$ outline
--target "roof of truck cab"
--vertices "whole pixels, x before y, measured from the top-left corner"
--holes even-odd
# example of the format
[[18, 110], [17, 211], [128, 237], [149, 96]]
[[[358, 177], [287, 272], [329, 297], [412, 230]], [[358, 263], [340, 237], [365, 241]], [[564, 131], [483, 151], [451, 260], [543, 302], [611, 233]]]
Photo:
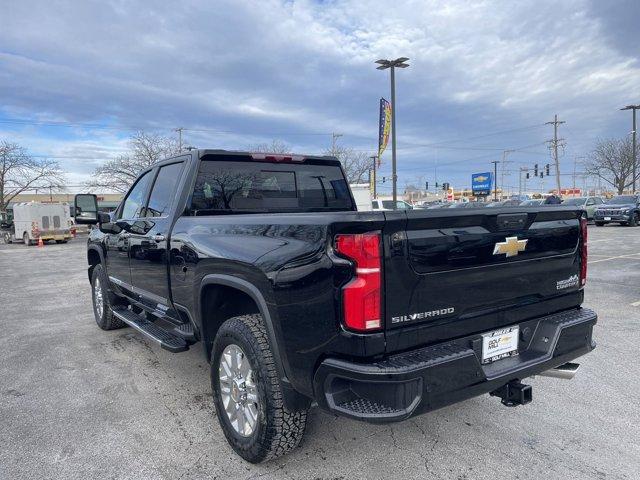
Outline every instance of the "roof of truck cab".
[[312, 159], [315, 161], [324, 161], [328, 164], [333, 164], [340, 161], [336, 157], [332, 156], [311, 155], [299, 153], [283, 153], [261, 152], [238, 151], [219, 149], [197, 149], [198, 157], [201, 158], [208, 155], [240, 156], [251, 156], [255, 155], [272, 156], [297, 157], [301, 157], [305, 159]]

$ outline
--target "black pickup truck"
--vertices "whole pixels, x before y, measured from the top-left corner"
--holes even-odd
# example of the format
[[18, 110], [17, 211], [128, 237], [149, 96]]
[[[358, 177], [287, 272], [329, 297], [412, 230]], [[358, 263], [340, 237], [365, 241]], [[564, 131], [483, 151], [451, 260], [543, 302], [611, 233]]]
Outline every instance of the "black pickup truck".
[[487, 392], [508, 406], [531, 402], [531, 387], [521, 380], [539, 374], [571, 379], [578, 365], [569, 362], [593, 349], [592, 330], [597, 318], [594, 312], [581, 307], [587, 267], [587, 226], [582, 211], [569, 207], [545, 208], [539, 207], [358, 212], [340, 163], [335, 158], [195, 149], [144, 170], [113, 214], [98, 212], [95, 195], [76, 196], [77, 223], [97, 224], [88, 238], [88, 268], [96, 322], [105, 331], [129, 325], [173, 353], [183, 351], [199, 341], [210, 363], [213, 396], [220, 425], [233, 450], [250, 462], [260, 462], [296, 448], [304, 432], [308, 408], [314, 404], [334, 414], [372, 422], [397, 421]]

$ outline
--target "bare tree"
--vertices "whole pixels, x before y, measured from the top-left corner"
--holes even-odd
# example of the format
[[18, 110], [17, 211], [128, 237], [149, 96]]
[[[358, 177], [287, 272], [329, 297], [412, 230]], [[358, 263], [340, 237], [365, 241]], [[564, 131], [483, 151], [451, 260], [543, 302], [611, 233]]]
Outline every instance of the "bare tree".
[[62, 189], [65, 182], [64, 176], [57, 162], [49, 159], [35, 159], [28, 155], [25, 149], [17, 144], [3, 141], [0, 144], [0, 211], [4, 211], [12, 200], [19, 194], [37, 189], [47, 189], [58, 190]]
[[342, 164], [346, 174], [349, 183], [360, 183], [368, 181], [368, 174], [369, 170], [372, 166], [372, 161], [369, 155], [364, 152], [359, 152], [351, 148], [336, 145], [335, 147], [328, 149], [323, 154], [336, 157]]
[[289, 145], [284, 142], [280, 140], [272, 140], [271, 143], [265, 143], [250, 145], [247, 148], [248, 151], [255, 152], [266, 153], [287, 154], [292, 153]]
[[126, 192], [138, 176], [140, 172], [159, 161], [165, 158], [179, 153], [179, 146], [177, 141], [173, 138], [157, 134], [140, 131], [133, 135], [129, 141], [130, 152], [107, 162], [95, 169], [92, 179], [86, 185], [93, 190], [99, 188], [121, 192]]
[[[616, 189], [618, 194], [622, 194], [624, 190], [633, 184], [633, 150], [632, 143], [628, 137], [621, 139], [607, 139], [599, 140], [586, 163], [586, 169], [589, 174], [596, 176], [608, 183]], [[640, 177], [640, 169], [637, 169], [639, 172], [637, 177]]]

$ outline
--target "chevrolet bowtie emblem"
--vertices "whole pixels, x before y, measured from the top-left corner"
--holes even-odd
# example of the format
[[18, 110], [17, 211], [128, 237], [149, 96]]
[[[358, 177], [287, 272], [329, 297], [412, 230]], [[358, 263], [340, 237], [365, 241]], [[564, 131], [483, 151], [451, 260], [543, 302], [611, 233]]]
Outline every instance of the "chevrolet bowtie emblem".
[[493, 255], [505, 254], [507, 258], [513, 256], [517, 256], [519, 252], [521, 252], [525, 250], [528, 240], [518, 240], [517, 236], [513, 237], [506, 237], [504, 242], [500, 242], [496, 243], [494, 248]]

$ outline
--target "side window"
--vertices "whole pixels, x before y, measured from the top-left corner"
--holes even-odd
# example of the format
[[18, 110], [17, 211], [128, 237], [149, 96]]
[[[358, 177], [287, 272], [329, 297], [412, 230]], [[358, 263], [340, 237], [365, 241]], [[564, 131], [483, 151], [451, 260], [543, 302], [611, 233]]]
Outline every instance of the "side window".
[[147, 208], [142, 216], [147, 217], [158, 217], [167, 215], [173, 199], [181, 174], [183, 166], [182, 162], [164, 166], [160, 168], [152, 189]]
[[45, 230], [50, 228], [50, 224], [49, 217], [47, 216], [43, 216], [42, 219], [42, 228], [45, 229]]
[[55, 229], [59, 229], [61, 225], [60, 224], [60, 216], [54, 216], [53, 219], [53, 224]]
[[143, 175], [129, 192], [124, 202], [123, 207], [118, 218], [123, 219], [130, 219], [137, 218], [141, 215], [144, 204], [147, 188], [151, 178], [151, 172], [148, 172]]

